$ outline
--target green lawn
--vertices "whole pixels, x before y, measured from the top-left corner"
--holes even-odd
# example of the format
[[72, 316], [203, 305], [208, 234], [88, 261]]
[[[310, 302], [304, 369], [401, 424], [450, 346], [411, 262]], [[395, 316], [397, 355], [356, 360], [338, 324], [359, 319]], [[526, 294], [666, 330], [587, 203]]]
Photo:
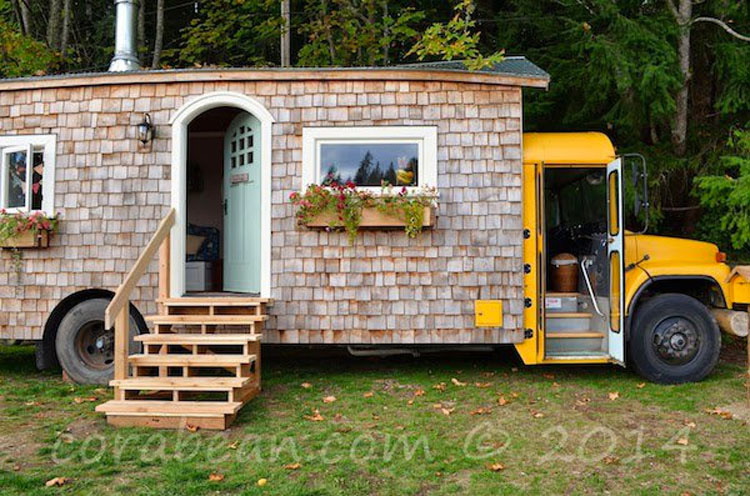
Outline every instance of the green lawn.
[[[615, 367], [524, 367], [515, 361], [512, 354], [440, 354], [420, 358], [360, 359], [314, 351], [286, 353], [264, 352], [263, 393], [244, 408], [231, 430], [221, 433], [109, 428], [93, 407], [111, 394], [106, 390], [63, 383], [58, 372], [40, 373], [33, 368], [33, 347], [0, 347], [0, 494], [139, 494], [143, 495], [244, 494], [292, 495], [449, 494], [493, 495], [526, 493], [531, 494], [746, 494], [750, 492], [750, 431], [746, 423], [706, 412], [745, 398], [741, 364], [724, 360], [704, 383], [668, 387], [645, 383], [631, 372]], [[58, 476], [70, 479], [62, 487], [46, 488], [45, 482]]]

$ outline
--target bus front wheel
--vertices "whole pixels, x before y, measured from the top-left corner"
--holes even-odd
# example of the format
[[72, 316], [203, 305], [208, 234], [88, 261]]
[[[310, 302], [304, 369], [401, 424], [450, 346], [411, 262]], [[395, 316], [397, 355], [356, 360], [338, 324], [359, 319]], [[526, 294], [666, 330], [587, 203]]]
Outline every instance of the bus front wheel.
[[716, 322], [704, 305], [692, 297], [682, 294], [661, 294], [645, 302], [636, 312], [629, 344], [629, 354], [636, 371], [650, 381], [663, 384], [675, 384], [701, 381], [712, 371], [718, 361], [720, 349], [720, 331]]

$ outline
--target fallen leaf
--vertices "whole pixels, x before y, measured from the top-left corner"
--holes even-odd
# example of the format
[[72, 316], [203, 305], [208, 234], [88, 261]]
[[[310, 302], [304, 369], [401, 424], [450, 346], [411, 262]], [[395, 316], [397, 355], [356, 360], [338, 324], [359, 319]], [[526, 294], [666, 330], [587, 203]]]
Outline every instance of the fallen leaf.
[[604, 459], [605, 464], [610, 465], [615, 464], [619, 462], [619, 457], [611, 455], [607, 456]]
[[487, 382], [483, 383], [479, 382], [475, 382], [474, 385], [478, 388], [487, 388], [491, 386], [492, 384], [491, 382]]
[[696, 423], [692, 421], [687, 421], [687, 419], [684, 423], [684, 425], [691, 428], [695, 428], [696, 427]]
[[200, 427], [189, 424], [186, 424], [185, 428], [190, 432], [196, 432], [200, 429], [198, 428]]
[[513, 372], [518, 372], [518, 368], [516, 367], [512, 367], [511, 370]]
[[470, 412], [471, 415], [479, 415], [488, 414], [492, 412], [492, 410], [493, 409], [489, 408], [480, 407]]
[[433, 389], [436, 389], [440, 391], [444, 391], [446, 387], [446, 384], [443, 382], [440, 383], [433, 386]]
[[17, 464], [13, 466], [13, 470], [17, 472], [21, 470], [21, 466]]
[[494, 472], [499, 472], [505, 469], [505, 466], [501, 463], [497, 462], [495, 463], [488, 463], [486, 466], [488, 469]]
[[451, 415], [455, 408], [441, 408], [441, 413], [442, 413], [447, 416]]
[[55, 477], [55, 478], [48, 480], [45, 484], [46, 487], [60, 487], [70, 482], [72, 480], [71, 479], [64, 477]]
[[209, 481], [214, 482], [219, 482], [223, 480], [224, 480], [225, 476], [223, 474], [212, 472], [209, 476]]
[[689, 444], [689, 440], [686, 438], [681, 438], [677, 440], [677, 444], [684, 446], [686, 446]]
[[40, 403], [36, 401], [29, 401], [25, 403], [25, 406], [41, 406], [41, 403]]
[[324, 417], [320, 414], [319, 410], [315, 409], [312, 415], [305, 415], [304, 418], [308, 420], [316, 422], [323, 421]]
[[413, 406], [414, 401], [415, 400], [411, 399], [407, 401], [407, 405], [411, 406], [412, 404]]
[[541, 412], [536, 411], [532, 410], [531, 413], [534, 418], [543, 418], [544, 416], [545, 415]]
[[467, 383], [466, 382], [462, 382], [455, 378], [452, 378], [451, 381], [454, 385], [461, 387], [463, 387], [467, 385]]
[[257, 481], [257, 486], [261, 487], [265, 486], [268, 482], [269, 481], [265, 478], [262, 478]]
[[312, 384], [308, 382], [303, 382], [301, 385], [301, 387], [305, 389], [309, 389], [312, 388]]
[[646, 384], [647, 383], [643, 382], [638, 384], [635, 386], [639, 389], [643, 389], [646, 385]]
[[482, 372], [482, 376], [487, 377], [493, 377], [495, 374], [495, 372], [489, 371], [484, 371], [486, 372]]
[[424, 396], [425, 392], [422, 388], [418, 389], [414, 392], [414, 396]]
[[370, 391], [371, 392], [365, 392], [363, 395], [364, 398], [368, 398], [373, 397], [374, 393]]
[[713, 415], [717, 415], [723, 418], [728, 420], [733, 418], [733, 416], [731, 412], [722, 409], [718, 407], [717, 407], [713, 409], [707, 409], [705, 410], [708, 414]]
[[301, 464], [297, 462], [298, 463], [292, 463], [284, 465], [284, 468], [288, 470], [298, 470], [301, 466]]
[[339, 422], [342, 421], [343, 417], [341, 413], [336, 413], [334, 416], [334, 420], [335, 422]]
[[503, 406], [504, 406], [510, 402], [504, 397], [506, 396], [502, 395], [501, 394], [497, 401], [498, 405]]
[[236, 450], [238, 448], [239, 442], [240, 441], [235, 441], [228, 446], [230, 450], [231, 449]]
[[615, 391], [616, 392], [609, 392], [608, 394], [609, 400], [613, 401], [618, 399], [620, 396], [619, 392]]
[[326, 403], [331, 403], [336, 401], [336, 397], [331, 395], [323, 398], [323, 402]]
[[560, 385], [560, 384], [556, 382], [553, 382], [552, 386], [556, 388], [561, 386]]
[[543, 377], [551, 380], [555, 379], [555, 375], [550, 373], [546, 373], [542, 375], [544, 376]]
[[77, 397], [73, 400], [75, 404], [81, 404], [85, 402], [93, 402], [97, 401], [97, 397], [93, 397], [83, 398]]
[[521, 395], [517, 392], [511, 392], [510, 394], [512, 398], [517, 398]]

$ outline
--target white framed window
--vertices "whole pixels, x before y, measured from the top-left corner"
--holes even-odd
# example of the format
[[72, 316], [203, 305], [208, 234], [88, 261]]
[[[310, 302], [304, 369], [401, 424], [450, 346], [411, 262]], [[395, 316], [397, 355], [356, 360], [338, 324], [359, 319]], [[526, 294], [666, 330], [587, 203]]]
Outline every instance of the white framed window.
[[303, 129], [303, 188], [313, 184], [328, 184], [333, 181], [344, 184], [350, 181], [360, 188], [381, 191], [381, 183], [385, 182], [397, 188], [404, 187], [411, 190], [422, 187], [437, 187], [437, 128], [432, 126], [368, 126], [364, 127], [311, 127]]
[[20, 135], [16, 136], [0, 136], [0, 208], [12, 213], [39, 210], [49, 214], [54, 214], [54, 182], [56, 137], [52, 135]]

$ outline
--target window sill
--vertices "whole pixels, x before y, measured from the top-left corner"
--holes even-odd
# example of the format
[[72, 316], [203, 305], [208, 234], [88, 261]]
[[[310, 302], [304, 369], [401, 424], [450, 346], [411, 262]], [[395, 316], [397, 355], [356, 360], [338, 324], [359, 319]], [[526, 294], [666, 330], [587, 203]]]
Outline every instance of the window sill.
[[[406, 221], [401, 218], [383, 213], [376, 208], [370, 207], [362, 210], [362, 219], [359, 228], [402, 228], [406, 226]], [[309, 228], [343, 228], [342, 224], [335, 214], [325, 213], [317, 216], [305, 225]], [[436, 208], [431, 207], [424, 207], [424, 214], [422, 227], [434, 227], [436, 219]]]
[[0, 248], [47, 248], [49, 245], [49, 231], [43, 230], [36, 232], [30, 230], [13, 236], [3, 241], [0, 241]]

